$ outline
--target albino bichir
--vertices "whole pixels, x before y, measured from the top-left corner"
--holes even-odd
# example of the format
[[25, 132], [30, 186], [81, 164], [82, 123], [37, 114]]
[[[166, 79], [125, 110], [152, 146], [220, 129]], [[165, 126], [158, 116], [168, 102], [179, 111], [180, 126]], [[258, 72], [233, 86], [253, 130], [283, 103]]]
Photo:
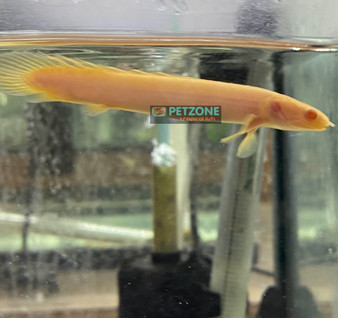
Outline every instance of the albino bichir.
[[151, 105], [171, 106], [180, 105], [221, 105], [222, 122], [242, 124], [242, 128], [235, 134], [220, 140], [226, 142], [243, 134], [248, 134], [240, 144], [237, 155], [242, 158], [250, 156], [255, 150], [256, 140], [255, 133], [258, 128], [263, 126], [277, 129], [295, 131], [323, 131], [329, 126], [334, 126], [327, 116], [317, 109], [295, 99], [269, 90], [246, 85], [242, 85], [159, 73], [148, 73], [136, 70], [128, 71], [102, 65], [98, 65], [77, 59], [72, 59], [59, 55], [51, 56], [41, 53], [17, 52], [19, 53], [5, 53], [0, 56], [0, 92], [13, 95], [26, 96], [28, 101], [61, 101], [86, 105], [91, 112], [98, 113], [112, 108], [141, 113], [149, 114]]

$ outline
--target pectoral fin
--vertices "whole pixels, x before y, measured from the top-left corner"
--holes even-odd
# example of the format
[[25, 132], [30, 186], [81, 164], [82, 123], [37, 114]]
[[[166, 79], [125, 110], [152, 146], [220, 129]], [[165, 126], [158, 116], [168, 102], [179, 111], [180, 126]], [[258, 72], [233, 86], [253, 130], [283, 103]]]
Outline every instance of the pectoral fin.
[[254, 130], [254, 131], [262, 125], [262, 124], [266, 121], [261, 118], [255, 115], [252, 114], [247, 117], [247, 118], [244, 122], [244, 123], [241, 129], [236, 133], [228, 137], [223, 138], [220, 142], [222, 143], [226, 143], [237, 137]]
[[265, 120], [255, 115], [252, 114], [247, 117], [241, 129], [236, 133], [228, 137], [221, 139], [221, 143], [225, 143], [235, 138], [247, 133], [247, 136], [243, 139], [238, 148], [237, 153], [237, 157], [242, 158], [246, 158], [252, 155], [256, 150], [258, 145], [256, 131], [263, 123], [264, 125]]
[[244, 126], [238, 131], [238, 132], [232, 135], [221, 139], [220, 142], [222, 143], [226, 143], [240, 136], [241, 136], [241, 135], [246, 133], [246, 130]]
[[256, 152], [258, 144], [257, 138], [256, 129], [247, 134], [247, 136], [243, 139], [238, 148], [237, 153], [237, 157], [242, 158], [246, 158], [250, 156]]

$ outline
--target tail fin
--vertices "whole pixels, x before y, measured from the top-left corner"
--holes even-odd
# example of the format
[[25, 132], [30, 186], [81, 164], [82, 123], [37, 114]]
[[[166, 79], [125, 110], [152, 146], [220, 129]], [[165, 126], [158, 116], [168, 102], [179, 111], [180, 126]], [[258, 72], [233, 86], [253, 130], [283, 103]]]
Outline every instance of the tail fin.
[[25, 81], [25, 74], [40, 67], [45, 67], [51, 65], [47, 55], [41, 54], [35, 54], [27, 52], [18, 52], [16, 53], [5, 53], [0, 55], [0, 92], [17, 96], [25, 96], [28, 101], [34, 102], [49, 101], [50, 99], [41, 92], [38, 92]]
[[5, 54], [0, 55], [0, 92], [6, 93], [12, 95], [23, 96], [37, 94], [24, 80], [24, 74], [32, 69], [34, 67], [28, 62], [24, 61], [22, 54], [5, 53]]
[[60, 55], [50, 56], [43, 53], [16, 52], [14, 53], [8, 53], [0, 54], [0, 92], [17, 96], [26, 96], [27, 100], [35, 102], [50, 101], [50, 100], [43, 92], [39, 92], [32, 88], [26, 80], [25, 82], [25, 75], [39, 68], [58, 66], [68, 66], [80, 68], [83, 67], [94, 67], [98, 68], [100, 67], [89, 62], [68, 58]]

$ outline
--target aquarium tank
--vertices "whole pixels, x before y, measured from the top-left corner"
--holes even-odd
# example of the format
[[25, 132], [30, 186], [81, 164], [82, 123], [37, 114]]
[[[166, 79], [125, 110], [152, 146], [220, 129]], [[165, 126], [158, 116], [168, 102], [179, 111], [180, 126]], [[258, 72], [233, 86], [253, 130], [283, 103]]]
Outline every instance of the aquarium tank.
[[[0, 0], [0, 317], [177, 318], [338, 318], [338, 136], [337, 123], [338, 41], [337, 2], [310, 0], [142, 0], [111, 1], [69, 0]], [[237, 138], [219, 142], [236, 133]]]

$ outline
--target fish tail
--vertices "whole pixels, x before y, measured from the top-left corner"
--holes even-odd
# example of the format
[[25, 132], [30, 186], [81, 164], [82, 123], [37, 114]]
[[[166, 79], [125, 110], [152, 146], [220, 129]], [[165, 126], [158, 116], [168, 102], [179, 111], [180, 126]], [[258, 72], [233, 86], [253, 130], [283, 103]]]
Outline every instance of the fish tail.
[[89, 68], [103, 68], [102, 66], [96, 65], [85, 61], [69, 58], [59, 55], [50, 56], [43, 53], [33, 53], [24, 51], [22, 52], [16, 52], [0, 54], [0, 92], [17, 96], [25, 96], [27, 100], [33, 102], [50, 101], [54, 99], [48, 98], [45, 92], [37, 91], [36, 88], [32, 87], [26, 79], [26, 75], [33, 71], [35, 71], [40, 68], [53, 67], [57, 66], [62, 67]]
[[40, 67], [50, 65], [46, 58], [43, 57], [43, 54], [36, 54], [24, 52], [16, 53], [5, 53], [0, 55], [0, 92], [5, 93], [10, 95], [21, 96], [27, 96], [28, 100], [32, 100], [33, 101], [37, 100], [41, 101], [44, 100], [48, 100], [48, 98], [42, 98], [43, 94], [40, 92], [38, 92], [32, 87], [29, 84], [25, 79], [25, 75], [34, 70]]

